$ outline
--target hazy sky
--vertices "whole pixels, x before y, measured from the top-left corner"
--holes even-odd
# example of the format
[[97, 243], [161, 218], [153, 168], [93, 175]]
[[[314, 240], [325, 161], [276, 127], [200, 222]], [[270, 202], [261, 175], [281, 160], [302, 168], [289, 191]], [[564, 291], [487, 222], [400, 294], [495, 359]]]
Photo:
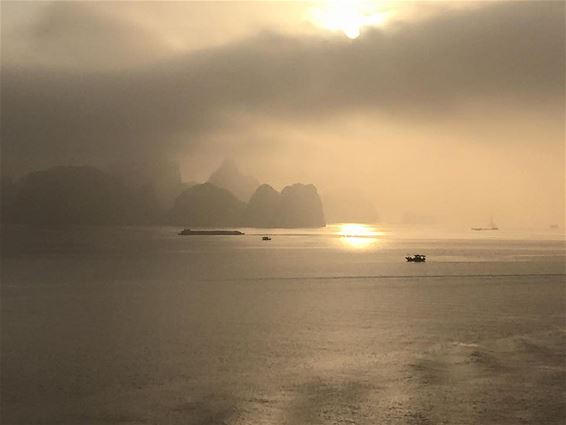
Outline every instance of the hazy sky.
[[484, 225], [492, 214], [498, 223], [545, 225], [564, 220], [565, 3], [540, 1], [506, 2], [406, 2], [396, 1], [332, 2], [92, 2], [2, 2], [1, 144], [3, 173], [15, 174], [56, 164], [103, 164], [118, 158], [167, 157], [178, 160], [186, 180], [202, 180], [225, 158], [235, 159], [246, 172], [277, 187], [297, 181], [315, 183], [321, 192], [357, 190], [371, 199], [385, 219], [395, 220], [409, 212], [445, 220]]

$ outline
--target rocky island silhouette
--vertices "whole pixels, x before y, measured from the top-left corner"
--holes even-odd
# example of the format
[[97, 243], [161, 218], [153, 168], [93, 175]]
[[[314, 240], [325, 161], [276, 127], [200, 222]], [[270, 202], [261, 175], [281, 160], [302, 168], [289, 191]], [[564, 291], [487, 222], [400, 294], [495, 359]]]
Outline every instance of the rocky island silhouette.
[[[22, 224], [56, 225], [176, 225], [185, 227], [208, 228], [246, 227], [273, 228], [325, 227], [325, 221], [322, 203], [316, 187], [311, 184], [298, 183], [284, 187], [280, 193], [267, 184], [256, 186], [248, 202], [242, 200], [257, 181], [253, 178], [241, 174], [234, 163], [225, 161], [206, 183], [195, 184], [187, 188], [181, 181], [172, 164], [160, 163], [158, 167], [149, 167], [147, 173], [142, 173], [143, 164], [135, 166], [136, 174], [145, 177], [133, 180], [126, 172], [113, 172], [117, 167], [105, 171], [89, 166], [60, 166], [32, 173], [16, 181], [8, 178], [2, 178], [2, 192], [1, 217], [3, 222]], [[231, 185], [230, 189], [220, 186], [228, 181]], [[218, 185], [211, 182], [218, 181]]]

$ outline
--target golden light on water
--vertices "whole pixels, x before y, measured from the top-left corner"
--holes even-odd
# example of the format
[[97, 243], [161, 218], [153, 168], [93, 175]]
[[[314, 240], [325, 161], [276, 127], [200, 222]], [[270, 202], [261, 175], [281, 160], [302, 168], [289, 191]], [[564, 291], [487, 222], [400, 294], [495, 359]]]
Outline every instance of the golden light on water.
[[361, 249], [369, 247], [377, 243], [379, 237], [382, 233], [367, 225], [351, 223], [347, 223], [340, 226], [339, 234], [343, 237], [341, 239], [348, 247]]
[[382, 25], [387, 21], [388, 13], [380, 10], [376, 1], [357, 1], [353, 0], [347, 1], [334, 0], [325, 2], [311, 11], [311, 21], [317, 26], [324, 29], [332, 31], [342, 31], [349, 39], [354, 39], [359, 37], [364, 27], [378, 27]]

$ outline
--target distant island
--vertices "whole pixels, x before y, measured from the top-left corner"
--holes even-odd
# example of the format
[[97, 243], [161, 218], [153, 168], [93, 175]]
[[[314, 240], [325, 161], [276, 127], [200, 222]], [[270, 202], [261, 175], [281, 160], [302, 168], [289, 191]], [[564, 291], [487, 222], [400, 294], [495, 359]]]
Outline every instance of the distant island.
[[305, 185], [299, 183], [285, 187], [280, 193], [268, 185], [261, 185], [254, 193], [247, 204], [238, 199], [230, 192], [208, 182], [203, 184], [196, 185], [184, 191], [177, 199], [173, 207], [168, 214], [168, 223], [185, 226], [202, 227], [232, 227], [236, 226], [266, 228], [310, 228], [325, 227], [325, 222], [322, 204], [315, 185]]
[[307, 185], [298, 183], [285, 187], [280, 193], [267, 184], [259, 186], [250, 199], [244, 211], [243, 218], [243, 224], [248, 227], [271, 228], [288, 228], [325, 227], [325, 221], [322, 204], [315, 186], [311, 184]]
[[242, 213], [245, 207], [245, 203], [236, 198], [232, 193], [225, 189], [220, 188], [210, 183], [204, 183], [192, 186], [181, 193], [176, 199], [172, 208], [166, 212], [165, 221], [169, 224], [184, 226], [211, 228], [209, 227], [238, 227], [241, 223], [241, 219]]
[[[254, 178], [241, 174], [233, 162], [224, 162], [206, 183], [188, 185], [181, 182], [180, 174], [174, 164], [162, 161], [147, 164], [141, 163], [116, 164], [103, 171], [91, 166], [59, 166], [31, 173], [17, 181], [3, 177], [1, 183], [2, 195], [0, 209], [0, 217], [3, 223], [46, 225], [175, 225], [187, 228], [223, 228], [246, 227], [271, 228], [318, 228], [326, 225], [322, 202], [315, 185], [298, 183], [284, 187], [280, 193], [267, 184], [257, 185], [251, 193], [250, 188], [258, 183]], [[229, 234], [222, 230], [205, 232], [223, 232], [218, 234]], [[191, 229], [185, 234], [198, 234]]]
[[241, 173], [235, 162], [226, 159], [217, 170], [212, 173], [207, 182], [219, 187], [227, 190], [242, 202], [247, 202], [260, 183], [256, 178]]

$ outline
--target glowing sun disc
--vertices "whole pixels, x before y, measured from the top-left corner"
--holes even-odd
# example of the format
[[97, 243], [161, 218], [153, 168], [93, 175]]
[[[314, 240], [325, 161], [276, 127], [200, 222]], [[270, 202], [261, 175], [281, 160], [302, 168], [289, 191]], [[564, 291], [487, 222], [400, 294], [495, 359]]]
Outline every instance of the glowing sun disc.
[[359, 37], [364, 27], [376, 27], [385, 23], [387, 19], [387, 13], [378, 10], [374, 2], [364, 1], [328, 1], [319, 7], [311, 10], [311, 21], [317, 26], [332, 31], [342, 31], [349, 39], [354, 39]]

